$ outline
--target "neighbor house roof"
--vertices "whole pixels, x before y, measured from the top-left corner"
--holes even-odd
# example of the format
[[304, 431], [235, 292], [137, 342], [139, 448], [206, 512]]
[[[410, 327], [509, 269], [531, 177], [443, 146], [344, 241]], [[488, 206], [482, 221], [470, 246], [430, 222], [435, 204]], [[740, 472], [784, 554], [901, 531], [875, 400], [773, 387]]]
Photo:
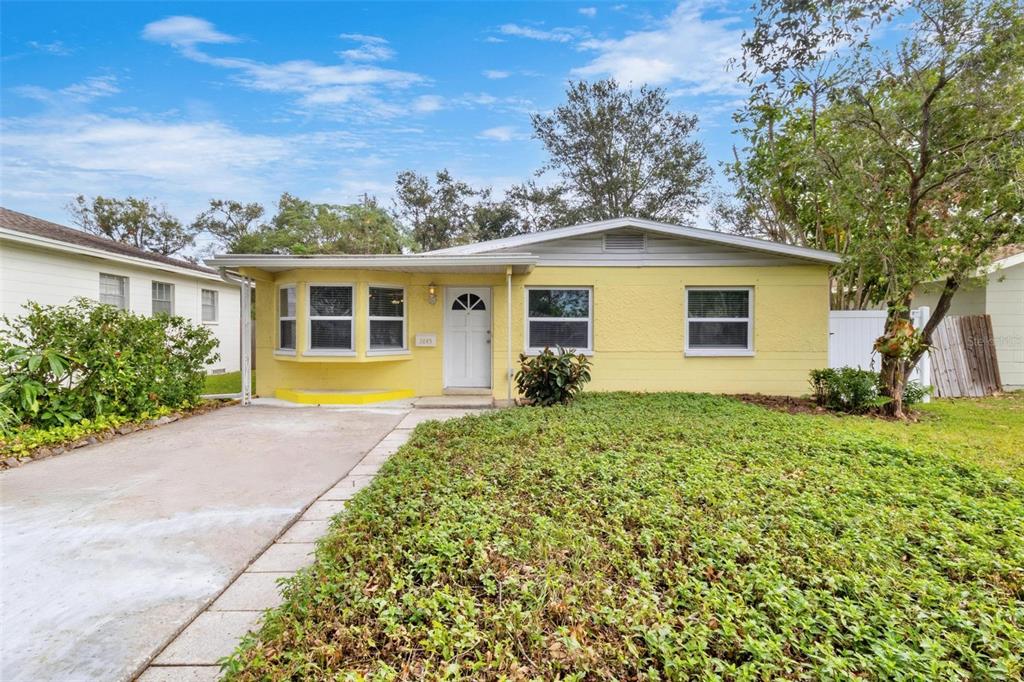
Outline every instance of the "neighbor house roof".
[[554, 240], [625, 228], [637, 228], [655, 233], [703, 242], [721, 244], [737, 248], [832, 264], [841, 263], [842, 257], [832, 252], [739, 236], [712, 230], [669, 224], [639, 218], [619, 218], [566, 227], [556, 228], [545, 231], [474, 243], [431, 251], [424, 255], [468, 255], [520, 249], [527, 251], [531, 245]]
[[115, 260], [172, 271], [186, 270], [194, 274], [200, 274], [206, 278], [219, 278], [216, 270], [180, 259], [149, 252], [139, 248], [110, 239], [94, 235], [9, 209], [0, 207], [0, 237], [36, 246]]

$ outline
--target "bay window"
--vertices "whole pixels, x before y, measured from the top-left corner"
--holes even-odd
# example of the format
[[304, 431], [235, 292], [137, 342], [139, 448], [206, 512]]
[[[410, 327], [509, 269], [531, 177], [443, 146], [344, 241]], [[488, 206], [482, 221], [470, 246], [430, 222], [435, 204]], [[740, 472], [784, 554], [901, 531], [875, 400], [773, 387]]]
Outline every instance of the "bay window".
[[370, 286], [367, 304], [368, 318], [369, 351], [401, 351], [406, 349], [405, 316], [405, 292], [404, 288], [381, 286]]
[[277, 349], [294, 352], [296, 347], [296, 289], [294, 285], [279, 287], [278, 306], [278, 340]]
[[353, 351], [353, 289], [351, 285], [311, 285], [309, 287], [309, 350], [314, 351]]

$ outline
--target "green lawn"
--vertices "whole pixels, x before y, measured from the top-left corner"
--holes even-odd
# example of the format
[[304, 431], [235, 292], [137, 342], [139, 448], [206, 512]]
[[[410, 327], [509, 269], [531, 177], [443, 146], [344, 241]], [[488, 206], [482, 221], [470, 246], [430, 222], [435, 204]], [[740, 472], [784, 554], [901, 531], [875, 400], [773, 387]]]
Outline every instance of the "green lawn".
[[289, 582], [285, 602], [225, 665], [231, 679], [574, 679], [1019, 679], [1024, 669], [1024, 486], [1019, 477], [1024, 437], [1021, 398], [935, 404], [921, 423], [908, 425], [858, 418], [783, 414], [718, 396], [593, 394], [569, 408], [518, 408], [442, 424], [427, 422], [385, 466], [375, 483], [356, 497], [318, 550], [318, 564]]
[[[237, 393], [241, 392], [241, 372], [237, 371], [216, 375], [207, 375], [205, 381], [204, 394], [214, 394]], [[253, 385], [255, 385], [255, 372], [254, 371], [252, 377]]]

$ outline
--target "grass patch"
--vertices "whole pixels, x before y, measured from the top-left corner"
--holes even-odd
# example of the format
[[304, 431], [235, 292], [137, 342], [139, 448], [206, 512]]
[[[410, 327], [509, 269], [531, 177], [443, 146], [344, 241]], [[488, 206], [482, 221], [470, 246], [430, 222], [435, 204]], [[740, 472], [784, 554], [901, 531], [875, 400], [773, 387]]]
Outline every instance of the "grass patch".
[[[288, 582], [285, 601], [225, 664], [229, 679], [766, 679], [787, 678], [1016, 679], [1022, 674], [1024, 635], [1024, 486], [991, 462], [981, 467], [964, 447], [943, 448], [944, 438], [907, 448], [898, 424], [778, 413], [717, 396], [593, 394], [566, 408], [523, 408], [418, 427], [412, 440], [386, 464], [374, 485], [359, 494], [319, 548], [317, 565]], [[1024, 438], [1024, 424], [1015, 424], [1016, 439]]]
[[[205, 379], [204, 394], [216, 394], [241, 393], [241, 371], [235, 371], [222, 374], [212, 375], [207, 375]], [[252, 373], [252, 385], [255, 386], [255, 372]]]

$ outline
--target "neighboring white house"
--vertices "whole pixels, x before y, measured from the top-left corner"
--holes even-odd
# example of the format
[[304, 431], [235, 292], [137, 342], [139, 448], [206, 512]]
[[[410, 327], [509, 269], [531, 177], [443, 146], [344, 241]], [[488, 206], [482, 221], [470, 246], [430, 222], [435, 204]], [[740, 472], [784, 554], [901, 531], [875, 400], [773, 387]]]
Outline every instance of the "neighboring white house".
[[[952, 316], [988, 314], [991, 318], [1001, 381], [1005, 390], [1015, 390], [1024, 389], [1024, 245], [1014, 245], [1001, 249], [996, 253], [992, 264], [979, 273], [977, 278], [967, 283], [954, 295], [948, 315]], [[916, 291], [913, 305], [934, 308], [941, 292], [941, 281], [924, 285]]]
[[134, 247], [0, 207], [0, 313], [13, 317], [23, 312], [22, 305], [29, 301], [55, 305], [64, 304], [76, 297], [86, 297], [146, 315], [162, 311], [185, 317], [209, 327], [218, 337], [220, 359], [208, 369], [212, 372], [237, 371], [240, 365], [239, 288], [223, 281], [215, 270], [182, 260], [150, 253]]

